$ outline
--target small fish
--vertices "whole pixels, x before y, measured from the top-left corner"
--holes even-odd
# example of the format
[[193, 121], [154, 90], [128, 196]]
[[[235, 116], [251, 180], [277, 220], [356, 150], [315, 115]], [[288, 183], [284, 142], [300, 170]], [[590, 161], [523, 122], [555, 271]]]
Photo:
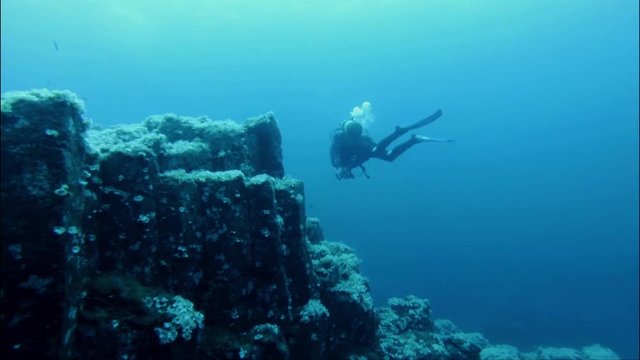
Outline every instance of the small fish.
[[55, 50], [55, 51], [59, 51], [59, 48], [57, 43], [54, 39], [53, 43]]

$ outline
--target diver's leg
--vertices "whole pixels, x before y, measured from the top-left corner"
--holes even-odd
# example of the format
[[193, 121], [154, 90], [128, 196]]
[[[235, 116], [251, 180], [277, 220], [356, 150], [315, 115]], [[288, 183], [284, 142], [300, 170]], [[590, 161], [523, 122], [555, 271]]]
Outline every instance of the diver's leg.
[[415, 144], [423, 142], [451, 142], [453, 140], [432, 138], [424, 136], [418, 135], [412, 135], [409, 140], [393, 148], [392, 151], [378, 154], [374, 154], [375, 157], [384, 160], [391, 162], [395, 160], [399, 156]]
[[415, 137], [416, 136], [412, 136], [409, 140], [393, 148], [392, 151], [378, 154], [374, 156], [383, 160], [391, 162], [395, 160], [398, 156], [405, 152], [408, 149], [414, 145], [420, 142], [422, 142]]
[[387, 152], [386, 148], [390, 145], [389, 144], [407, 132], [407, 131], [396, 125], [395, 131], [391, 134], [379, 141], [376, 145], [372, 151], [373, 156], [376, 157], [384, 156]]
[[409, 131], [418, 128], [422, 127], [434, 121], [439, 118], [442, 114], [442, 110], [439, 109], [431, 115], [415, 123], [411, 124], [407, 126], [396, 126], [395, 131], [391, 134], [381, 140], [376, 146], [373, 151], [374, 154], [379, 155], [378, 157], [382, 156], [383, 157], [387, 154], [386, 147], [392, 142]]

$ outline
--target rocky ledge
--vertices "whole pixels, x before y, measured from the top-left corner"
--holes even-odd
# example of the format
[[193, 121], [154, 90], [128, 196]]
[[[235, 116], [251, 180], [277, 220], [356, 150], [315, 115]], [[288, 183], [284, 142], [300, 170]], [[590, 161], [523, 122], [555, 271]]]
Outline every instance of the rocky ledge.
[[560, 359], [618, 359], [614, 352], [598, 345], [578, 349], [542, 348], [526, 353], [507, 345], [493, 345], [479, 333], [464, 333], [448, 320], [433, 321], [429, 301], [411, 296], [390, 299], [387, 307], [374, 308], [367, 279], [360, 274], [360, 260], [348, 245], [324, 240], [319, 220], [306, 217], [303, 182], [284, 176], [280, 133], [273, 113], [265, 114], [240, 123], [169, 114], [150, 117], [138, 124], [102, 129], [89, 126], [82, 103], [72, 92], [36, 90], [6, 93], [2, 98], [2, 203], [1, 322], [3, 358], [76, 359]]

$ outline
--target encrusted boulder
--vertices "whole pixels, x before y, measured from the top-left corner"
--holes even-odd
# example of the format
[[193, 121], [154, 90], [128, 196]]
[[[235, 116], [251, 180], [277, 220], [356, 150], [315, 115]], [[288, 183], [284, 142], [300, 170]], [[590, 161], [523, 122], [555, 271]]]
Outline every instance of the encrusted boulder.
[[92, 130], [83, 115], [83, 103], [72, 93], [43, 90], [4, 94], [2, 101], [2, 266], [3, 288], [1, 325], [4, 338], [2, 354], [9, 357], [72, 358], [303, 358], [330, 359], [352, 355], [363, 347], [376, 348], [374, 313], [367, 286], [356, 265], [342, 269], [340, 279], [326, 279], [323, 268], [316, 272], [312, 256], [319, 257], [308, 243], [303, 182], [284, 177], [279, 131], [273, 114], [258, 116], [242, 123], [173, 115], [152, 116], [139, 124]]
[[528, 353], [506, 345], [492, 345], [479, 333], [463, 333], [449, 320], [432, 320], [430, 301], [412, 296], [390, 299], [387, 307], [374, 308], [368, 281], [360, 272], [360, 260], [346, 244], [325, 240], [318, 218], [306, 218], [303, 182], [284, 176], [280, 134], [274, 115], [269, 113], [239, 123], [170, 114], [152, 116], [138, 124], [102, 129], [92, 128], [84, 115], [83, 103], [74, 94], [64, 91], [38, 90], [3, 94], [1, 107], [2, 163], [0, 331], [2, 359], [337, 359], [442, 360], [465, 359], [618, 359], [612, 350], [596, 345], [578, 349], [540, 347]]

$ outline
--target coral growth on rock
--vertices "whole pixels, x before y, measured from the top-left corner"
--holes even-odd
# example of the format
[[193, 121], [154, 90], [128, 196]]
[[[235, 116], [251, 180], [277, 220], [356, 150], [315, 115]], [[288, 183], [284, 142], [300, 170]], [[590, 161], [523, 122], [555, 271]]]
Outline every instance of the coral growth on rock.
[[576, 359], [617, 358], [611, 350], [594, 345], [580, 350], [542, 348], [530, 353], [521, 353], [514, 347], [490, 344], [480, 333], [462, 333], [450, 321], [433, 321], [429, 301], [411, 296], [390, 299], [387, 307], [374, 309], [367, 279], [359, 272], [360, 260], [349, 246], [324, 239], [319, 220], [306, 217], [303, 183], [284, 176], [280, 134], [274, 115], [269, 113], [239, 123], [170, 114], [150, 117], [138, 124], [102, 129], [92, 128], [85, 118], [83, 103], [71, 92], [36, 90], [4, 94], [2, 98], [2, 251], [1, 325], [3, 358], [148, 359], [556, 359], [559, 353]]

